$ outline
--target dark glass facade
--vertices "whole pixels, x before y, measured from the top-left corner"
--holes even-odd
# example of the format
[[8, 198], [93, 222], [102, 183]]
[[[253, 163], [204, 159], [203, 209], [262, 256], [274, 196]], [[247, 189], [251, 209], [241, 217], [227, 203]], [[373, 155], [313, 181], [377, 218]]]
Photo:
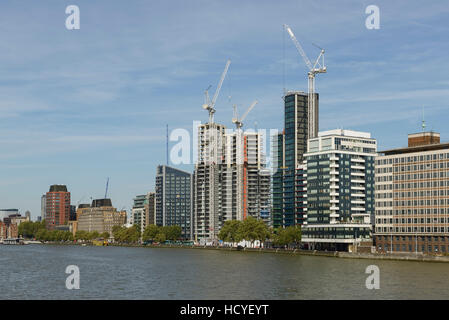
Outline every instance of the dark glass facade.
[[272, 143], [273, 147], [272, 146], [273, 153], [272, 155], [274, 163], [273, 167], [272, 186], [272, 223], [274, 228], [283, 227], [283, 145], [284, 135], [281, 133], [273, 137]]
[[155, 219], [156, 225], [163, 226], [168, 226], [177, 225], [181, 227], [182, 231], [182, 237], [185, 239], [192, 239], [192, 175], [187, 172], [163, 165], [157, 167], [156, 184], [155, 188], [156, 198], [156, 206]]
[[[283, 219], [282, 226], [286, 227], [294, 225], [303, 224], [304, 218], [303, 219], [305, 205], [303, 203], [303, 173], [299, 166], [303, 163], [304, 155], [307, 151], [308, 127], [308, 97], [306, 93], [298, 92], [294, 92], [286, 95], [284, 99], [284, 126], [285, 130], [284, 141], [285, 144], [283, 176]], [[316, 94], [316, 103], [318, 111], [318, 94]]]

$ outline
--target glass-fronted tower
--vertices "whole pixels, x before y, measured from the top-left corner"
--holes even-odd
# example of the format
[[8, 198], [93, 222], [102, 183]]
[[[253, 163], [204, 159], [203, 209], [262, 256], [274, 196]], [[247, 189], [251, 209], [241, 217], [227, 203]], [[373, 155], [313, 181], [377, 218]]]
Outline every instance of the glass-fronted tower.
[[192, 174], [188, 172], [177, 169], [164, 165], [157, 166], [155, 197], [156, 202], [155, 217], [156, 225], [163, 226], [168, 226], [177, 225], [181, 227], [182, 231], [182, 237], [185, 239], [193, 239], [193, 226], [192, 193], [193, 185]]
[[[302, 164], [303, 166], [304, 155], [307, 151], [308, 127], [308, 94], [301, 91], [288, 91], [284, 97], [284, 132], [282, 136], [278, 134], [277, 141], [276, 153], [273, 158], [276, 162], [277, 168], [273, 168], [273, 182], [272, 184], [273, 196], [272, 218], [274, 227], [286, 227], [296, 225], [302, 225], [304, 218], [304, 203], [297, 203], [298, 193], [302, 192], [303, 184], [296, 180], [302, 177], [303, 173]], [[282, 184], [282, 201], [279, 197], [279, 188]], [[316, 94], [316, 112], [318, 112], [318, 94]], [[318, 130], [318, 122], [313, 126]], [[316, 137], [318, 132], [313, 132]], [[318, 121], [318, 115], [314, 118]]]

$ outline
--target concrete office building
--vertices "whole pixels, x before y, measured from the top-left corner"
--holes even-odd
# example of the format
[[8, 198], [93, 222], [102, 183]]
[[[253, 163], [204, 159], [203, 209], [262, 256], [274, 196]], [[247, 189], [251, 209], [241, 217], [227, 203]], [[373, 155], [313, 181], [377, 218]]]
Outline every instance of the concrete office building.
[[45, 217], [46, 225], [47, 229], [54, 229], [56, 226], [65, 225], [68, 223], [70, 216], [70, 192], [67, 191], [67, 187], [64, 185], [52, 185], [49, 190], [46, 194], [45, 201]]
[[0, 209], [0, 221], [2, 221], [6, 218], [9, 218], [9, 216], [13, 216], [20, 215], [18, 209]]
[[192, 174], [188, 172], [177, 169], [164, 165], [159, 165], [157, 168], [155, 190], [155, 223], [159, 226], [172, 226], [176, 225], [181, 227], [183, 239], [193, 239], [193, 226], [192, 193], [193, 187]]
[[15, 224], [18, 226], [23, 222], [29, 222], [30, 220], [30, 216], [22, 216], [21, 214], [17, 213], [18, 214], [13, 214], [9, 215], [9, 217], [4, 219], [4, 221], [10, 221], [10, 223]]
[[303, 178], [298, 180], [306, 183], [303, 188], [306, 192], [306, 197], [303, 201], [307, 204], [306, 218], [302, 232], [302, 241], [307, 244], [309, 248], [345, 251], [356, 251], [361, 244], [371, 250], [372, 238], [372, 227], [374, 219], [374, 161], [377, 154], [377, 142], [367, 133], [338, 129], [319, 133], [319, 137], [308, 140], [308, 152], [304, 155], [305, 159], [303, 166]]
[[92, 201], [92, 204], [88, 207], [83, 205], [83, 208], [79, 208], [77, 212], [77, 230], [91, 232], [96, 231], [99, 233], [108, 232], [111, 237], [112, 235], [112, 230], [114, 226], [123, 226], [126, 222], [126, 211], [117, 211], [117, 209], [113, 207], [110, 199], [97, 199]]
[[440, 143], [440, 134], [433, 132], [422, 132], [408, 135], [408, 147], [394, 149], [382, 151], [380, 156], [376, 158], [376, 178], [375, 243], [378, 252], [402, 252], [443, 254], [449, 252], [449, 143]]

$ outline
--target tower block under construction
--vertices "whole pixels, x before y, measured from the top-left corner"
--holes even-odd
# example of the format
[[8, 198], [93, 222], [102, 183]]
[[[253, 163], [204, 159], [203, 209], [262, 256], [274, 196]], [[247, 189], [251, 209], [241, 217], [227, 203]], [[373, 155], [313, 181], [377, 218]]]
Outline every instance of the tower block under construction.
[[243, 220], [250, 216], [260, 219], [269, 220], [270, 197], [270, 173], [266, 166], [266, 161], [263, 146], [263, 134], [252, 132], [241, 132], [243, 130], [227, 131], [225, 126], [216, 123], [199, 125], [198, 132], [198, 159], [195, 165], [194, 182], [195, 196], [194, 200], [195, 238], [199, 240], [216, 240], [223, 223], [227, 220]]
[[225, 126], [215, 123], [201, 124], [198, 128], [198, 158], [195, 165], [194, 178], [194, 233], [196, 239], [216, 239], [221, 225], [220, 221], [221, 217], [220, 213], [221, 203], [221, 191], [222, 187], [220, 183], [222, 172], [222, 162], [224, 154], [224, 145], [223, 141], [225, 130]]

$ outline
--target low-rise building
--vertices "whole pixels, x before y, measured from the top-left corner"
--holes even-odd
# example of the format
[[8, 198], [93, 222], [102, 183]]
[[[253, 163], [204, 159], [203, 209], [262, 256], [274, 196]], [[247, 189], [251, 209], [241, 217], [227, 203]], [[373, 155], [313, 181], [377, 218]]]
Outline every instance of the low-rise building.
[[96, 231], [100, 233], [107, 232], [112, 236], [112, 230], [114, 226], [121, 226], [126, 223], [126, 211], [117, 211], [117, 209], [113, 207], [110, 199], [95, 199], [90, 207], [79, 208], [77, 220], [77, 230], [91, 232]]
[[9, 223], [0, 221], [0, 240], [11, 238], [18, 238], [18, 228], [17, 224], [13, 223]]

